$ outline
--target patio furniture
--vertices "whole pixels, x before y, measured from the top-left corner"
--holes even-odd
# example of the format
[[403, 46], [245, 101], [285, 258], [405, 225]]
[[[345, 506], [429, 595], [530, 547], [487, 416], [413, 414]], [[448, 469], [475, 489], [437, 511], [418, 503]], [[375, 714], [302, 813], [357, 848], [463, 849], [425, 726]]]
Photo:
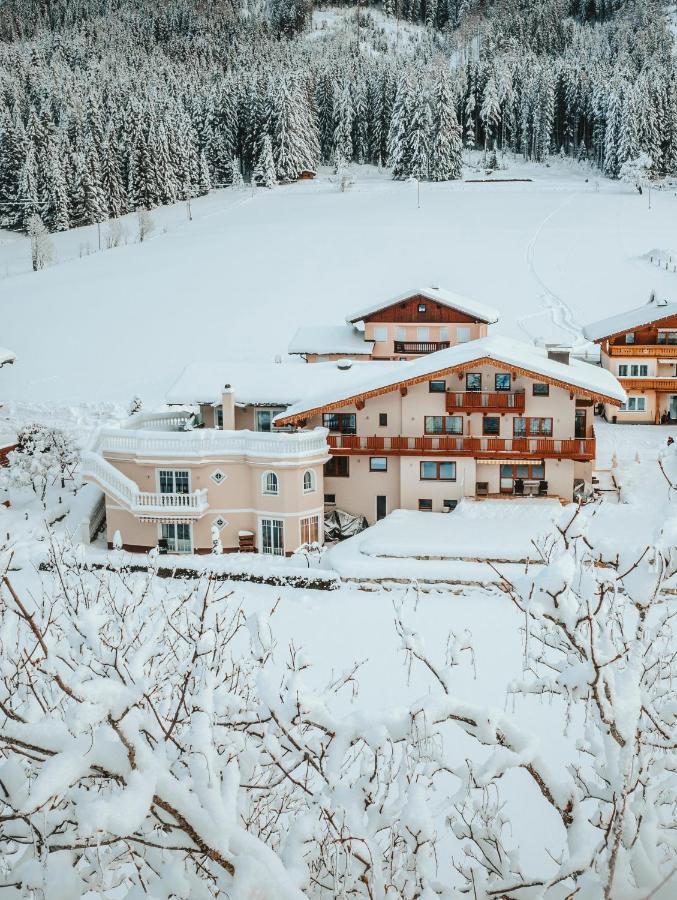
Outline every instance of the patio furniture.
[[481, 497], [479, 496], [487, 497], [489, 492], [488, 489], [488, 482], [476, 482], [476, 496]]
[[539, 483], [538, 496], [547, 496], [548, 492], [548, 482], [542, 479]]
[[524, 496], [524, 482], [522, 478], [517, 478], [514, 483], [514, 493], [519, 496]]

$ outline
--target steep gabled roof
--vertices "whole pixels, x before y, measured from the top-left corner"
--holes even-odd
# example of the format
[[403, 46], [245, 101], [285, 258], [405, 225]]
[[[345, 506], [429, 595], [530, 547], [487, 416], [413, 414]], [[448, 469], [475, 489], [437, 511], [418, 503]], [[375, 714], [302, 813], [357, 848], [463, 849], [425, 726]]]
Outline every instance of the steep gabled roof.
[[489, 364], [564, 388], [597, 401], [620, 405], [626, 400], [626, 393], [612, 373], [600, 367], [574, 359], [568, 364], [550, 359], [546, 350], [519, 341], [497, 336], [491, 336], [451, 347], [414, 360], [395, 364], [394, 368], [366, 378], [362, 383], [343, 386], [333, 385], [330, 389], [307, 396], [276, 417], [276, 424], [288, 424], [334, 409], [343, 407], [397, 389], [485, 364]]
[[10, 350], [0, 347], [0, 367], [14, 362], [16, 358], [15, 354]]
[[330, 354], [361, 355], [370, 356], [374, 345], [373, 341], [365, 341], [363, 332], [359, 331], [351, 324], [344, 325], [310, 326], [299, 326], [288, 347], [289, 354]]
[[428, 287], [426, 288], [416, 288], [367, 308], [356, 311], [347, 317], [346, 321], [350, 324], [360, 321], [380, 311], [402, 302], [414, 296], [421, 296], [489, 324], [496, 323], [500, 317], [497, 310], [456, 293], [436, 287]]
[[650, 302], [641, 306], [598, 321], [587, 325], [583, 330], [584, 336], [591, 341], [597, 341], [660, 321], [668, 317], [677, 316], [677, 303], [671, 303], [652, 300]]

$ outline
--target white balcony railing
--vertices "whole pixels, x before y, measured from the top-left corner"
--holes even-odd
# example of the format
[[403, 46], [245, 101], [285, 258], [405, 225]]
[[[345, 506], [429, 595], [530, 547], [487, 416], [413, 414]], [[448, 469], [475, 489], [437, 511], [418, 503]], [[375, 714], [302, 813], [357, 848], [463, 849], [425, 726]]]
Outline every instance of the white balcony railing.
[[208, 510], [207, 490], [203, 489], [185, 494], [150, 492], [141, 491], [136, 484], [95, 452], [84, 452], [82, 456], [82, 475], [85, 480], [97, 483], [102, 490], [122, 506], [136, 516], [143, 519], [198, 519]]
[[318, 428], [311, 431], [294, 433], [239, 431], [222, 431], [214, 429], [202, 429], [185, 432], [166, 432], [143, 429], [113, 428], [101, 428], [94, 442], [94, 450], [99, 453], [123, 453], [136, 457], [168, 457], [179, 459], [233, 456], [287, 458], [313, 456], [327, 453], [327, 429]]

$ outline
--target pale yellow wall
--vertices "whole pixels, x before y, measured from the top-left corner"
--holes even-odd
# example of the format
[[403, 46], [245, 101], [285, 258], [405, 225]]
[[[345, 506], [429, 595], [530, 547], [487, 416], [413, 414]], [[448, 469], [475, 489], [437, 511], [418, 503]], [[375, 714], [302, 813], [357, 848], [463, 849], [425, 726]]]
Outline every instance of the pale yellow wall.
[[[469, 341], [486, 336], [488, 329], [487, 324], [425, 323], [390, 323], [368, 322], [365, 326], [365, 340], [374, 341], [373, 358], [399, 358], [403, 354], [395, 353], [394, 342], [402, 340], [409, 342], [418, 342], [422, 340], [430, 342], [437, 342], [448, 341], [452, 346], [458, 343], [459, 329], [469, 329]], [[385, 329], [387, 333], [387, 339], [383, 341], [375, 341], [375, 334], [378, 329]], [[418, 328], [428, 328], [428, 337], [423, 339], [418, 337]], [[414, 354], [406, 354], [407, 358]], [[443, 335], [446, 328], [446, 336]]]

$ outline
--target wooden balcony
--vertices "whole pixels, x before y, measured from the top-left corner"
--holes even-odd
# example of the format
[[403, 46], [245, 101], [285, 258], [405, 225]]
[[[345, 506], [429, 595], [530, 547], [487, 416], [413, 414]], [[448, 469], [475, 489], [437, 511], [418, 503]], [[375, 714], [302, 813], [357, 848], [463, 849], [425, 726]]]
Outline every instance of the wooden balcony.
[[677, 377], [667, 378], [637, 377], [620, 377], [618, 380], [626, 391], [640, 391], [650, 390], [668, 393], [677, 394]]
[[610, 357], [657, 357], [677, 360], [677, 345], [673, 344], [624, 344], [620, 345], [609, 345], [605, 349]]
[[375, 436], [371, 437], [340, 435], [329, 435], [327, 439], [332, 455], [345, 455], [372, 454], [410, 456], [433, 455], [437, 456], [472, 457], [479, 459], [497, 459], [503, 458], [534, 459], [552, 458], [588, 461], [595, 458], [595, 438], [567, 439], [539, 438], [500, 438], [463, 436], [387, 437]]
[[525, 408], [525, 392], [476, 392], [472, 391], [460, 392], [448, 391], [446, 395], [446, 409], [448, 413], [463, 411], [480, 411], [504, 412], [509, 410], [517, 412], [523, 412]]
[[440, 350], [449, 348], [450, 341], [436, 342], [424, 342], [394, 341], [394, 352], [404, 354], [429, 354]]

